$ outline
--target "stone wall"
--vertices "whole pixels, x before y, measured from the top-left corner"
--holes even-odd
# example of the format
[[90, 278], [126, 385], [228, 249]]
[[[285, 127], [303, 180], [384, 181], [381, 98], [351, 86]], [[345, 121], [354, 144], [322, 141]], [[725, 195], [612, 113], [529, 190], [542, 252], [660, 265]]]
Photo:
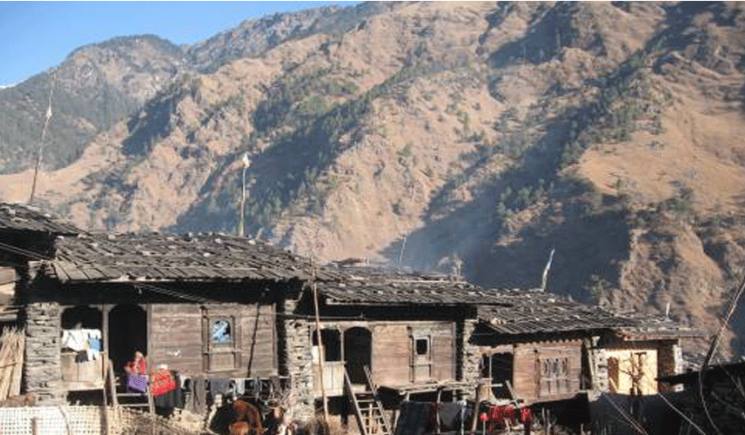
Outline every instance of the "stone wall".
[[589, 353], [588, 358], [591, 365], [592, 377], [591, 383], [592, 385], [592, 391], [596, 393], [605, 392], [609, 391], [608, 357], [605, 349], [598, 346], [598, 337], [594, 337], [591, 339], [586, 341], [585, 346]]
[[[658, 349], [658, 376], [662, 377], [682, 373], [683, 369], [682, 349], [677, 340], [675, 341], [665, 341], [660, 343]], [[675, 386], [671, 387], [664, 383], [660, 383], [659, 386], [660, 391], [680, 391], [682, 386]]]
[[27, 304], [25, 309], [26, 331], [26, 342], [24, 371], [25, 391], [34, 394], [39, 402], [45, 404], [53, 404], [65, 402], [65, 393], [61, 388], [60, 341], [60, 306], [56, 303], [42, 303], [36, 302]]
[[481, 376], [481, 371], [480, 369], [482, 356], [479, 347], [473, 342], [474, 332], [477, 322], [475, 319], [465, 319], [457, 323], [457, 335], [456, 339], [458, 344], [457, 367], [458, 365], [457, 375], [459, 380], [472, 381], [478, 380]]
[[280, 370], [283, 375], [289, 375], [291, 379], [292, 392], [289, 407], [290, 418], [301, 420], [308, 420], [313, 417], [315, 413], [313, 387], [312, 344], [310, 333], [310, 323], [304, 319], [298, 319], [281, 314], [294, 314], [296, 309], [296, 301], [286, 300], [279, 311], [278, 320], [278, 335]]

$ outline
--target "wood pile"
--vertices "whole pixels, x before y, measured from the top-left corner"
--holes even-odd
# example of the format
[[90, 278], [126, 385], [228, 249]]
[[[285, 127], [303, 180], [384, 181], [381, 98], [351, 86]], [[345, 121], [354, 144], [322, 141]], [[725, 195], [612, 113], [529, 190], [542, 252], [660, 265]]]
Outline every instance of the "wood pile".
[[0, 401], [4, 401], [10, 397], [19, 395], [21, 391], [21, 382], [22, 376], [25, 336], [24, 330], [13, 327], [5, 327], [0, 338]]

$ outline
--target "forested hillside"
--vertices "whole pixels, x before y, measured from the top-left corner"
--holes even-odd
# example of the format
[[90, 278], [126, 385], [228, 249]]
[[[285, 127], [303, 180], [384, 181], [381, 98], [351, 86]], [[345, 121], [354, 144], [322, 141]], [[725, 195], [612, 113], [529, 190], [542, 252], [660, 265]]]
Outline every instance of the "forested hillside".
[[[548, 289], [582, 300], [597, 301], [621, 310], [662, 313], [669, 302], [673, 318], [712, 332], [745, 264], [745, 141], [745, 8], [738, 3], [391, 3], [367, 3], [352, 7], [310, 10], [250, 21], [191, 47], [178, 47], [153, 37], [123, 38], [81, 48], [58, 67], [45, 169], [40, 178], [40, 202], [84, 225], [109, 230], [236, 231], [243, 153], [250, 155], [247, 217], [251, 234], [323, 260], [359, 257], [382, 259], [412, 267], [460, 273], [479, 283], [503, 287], [537, 286], [550, 250], [557, 249]], [[22, 201], [28, 197], [31, 170], [51, 81], [49, 71], [0, 93], [0, 199]], [[728, 338], [733, 353], [745, 351], [745, 314], [739, 314]]]

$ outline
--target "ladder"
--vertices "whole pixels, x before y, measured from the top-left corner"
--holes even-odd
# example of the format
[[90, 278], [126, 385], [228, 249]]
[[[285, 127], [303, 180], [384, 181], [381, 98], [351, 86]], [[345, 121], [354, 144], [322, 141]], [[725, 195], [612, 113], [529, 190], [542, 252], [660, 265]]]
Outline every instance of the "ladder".
[[367, 391], [361, 392], [355, 392], [347, 371], [345, 367], [344, 373], [345, 389], [354, 410], [356, 419], [360, 430], [361, 435], [392, 435], [390, 424], [385, 414], [370, 373], [369, 368], [364, 366], [367, 383]]
[[111, 402], [114, 408], [118, 407], [139, 408], [147, 408], [147, 412], [149, 412], [151, 416], [155, 416], [155, 410], [153, 398], [149, 388], [147, 393], [134, 393], [126, 392], [126, 388], [121, 382], [121, 378], [115, 376], [110, 360], [108, 364], [107, 377], [105, 383], [108, 387], [111, 398]]

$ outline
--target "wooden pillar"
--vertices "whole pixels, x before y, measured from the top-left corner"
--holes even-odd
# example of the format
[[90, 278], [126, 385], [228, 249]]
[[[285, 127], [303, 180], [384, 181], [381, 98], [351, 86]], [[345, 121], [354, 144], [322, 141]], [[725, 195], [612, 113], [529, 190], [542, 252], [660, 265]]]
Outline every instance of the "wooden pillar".
[[145, 338], [147, 342], [146, 347], [148, 367], [156, 367], [156, 362], [151, 360], [152, 350], [151, 330], [152, 322], [152, 304], [145, 304], [145, 306], [139, 305], [144, 309], [146, 313]]
[[111, 310], [111, 306], [106, 304], [101, 304], [102, 320], [102, 335], [101, 339], [103, 355], [106, 360], [110, 359], [109, 350], [109, 327], [108, 323], [109, 315], [109, 311]]

